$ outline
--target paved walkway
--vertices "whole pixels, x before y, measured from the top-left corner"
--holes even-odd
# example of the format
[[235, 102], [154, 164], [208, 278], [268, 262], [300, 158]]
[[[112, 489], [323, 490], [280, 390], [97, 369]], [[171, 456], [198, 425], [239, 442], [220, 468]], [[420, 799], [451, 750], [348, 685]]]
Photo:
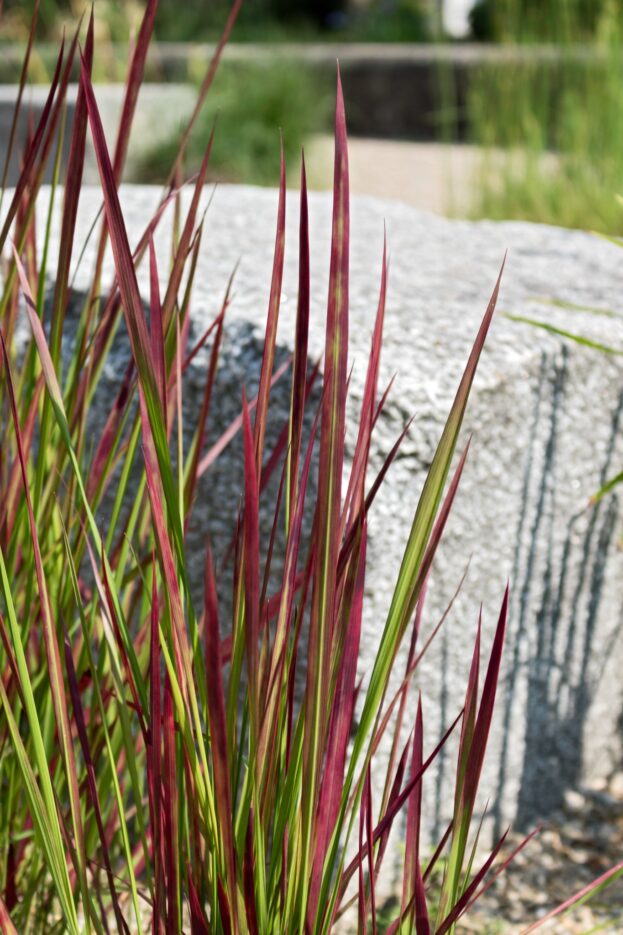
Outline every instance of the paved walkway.
[[[418, 208], [441, 214], [467, 215], [473, 204], [474, 181], [482, 163], [481, 151], [476, 147], [458, 144], [419, 143], [371, 139], [351, 138], [349, 144], [350, 187], [353, 193], [400, 200]], [[332, 182], [333, 160], [333, 141], [329, 135], [313, 137], [307, 152], [309, 187], [318, 190], [330, 189]]]

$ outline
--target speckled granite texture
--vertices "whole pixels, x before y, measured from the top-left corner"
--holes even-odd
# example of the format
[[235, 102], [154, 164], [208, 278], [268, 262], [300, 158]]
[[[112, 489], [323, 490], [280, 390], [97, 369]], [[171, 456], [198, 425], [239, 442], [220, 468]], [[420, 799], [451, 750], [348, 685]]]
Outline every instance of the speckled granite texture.
[[[510, 251], [497, 313], [476, 380], [463, 435], [475, 434], [470, 456], [447, 535], [433, 571], [424, 619], [424, 636], [437, 622], [471, 557], [466, 583], [420, 670], [428, 750], [460, 709], [481, 601], [484, 606], [484, 648], [488, 648], [507, 577], [513, 592], [500, 696], [481, 790], [498, 825], [510, 819], [525, 827], [559, 807], [565, 790], [587, 777], [607, 774], [621, 761], [623, 721], [622, 553], [618, 545], [623, 532], [617, 494], [588, 509], [589, 495], [623, 465], [623, 371], [618, 361], [506, 318], [504, 311], [531, 315], [623, 349], [623, 250], [587, 234], [525, 224], [453, 221], [423, 214], [399, 204], [359, 198], [352, 203], [350, 388], [355, 402], [360, 398], [378, 290], [384, 221], [387, 225], [390, 270], [382, 381], [396, 375], [394, 389], [378, 426], [372, 456], [377, 467], [411, 414], [415, 422], [374, 508], [370, 523], [367, 598], [360, 673], [369, 672], [422, 481], [505, 251]], [[231, 269], [240, 260], [218, 382], [213, 435], [238, 412], [242, 382], [256, 382], [270, 279], [277, 197], [274, 190], [221, 186], [209, 207], [195, 284], [192, 311], [195, 332], [201, 333], [219, 306]], [[310, 198], [313, 297], [310, 358], [322, 353], [330, 234], [330, 195], [314, 194]], [[199, 509], [223, 549], [240, 491], [239, 449], [234, 445], [201, 487]], [[279, 337], [281, 358], [291, 349], [296, 301], [297, 195], [288, 200], [286, 266]], [[455, 756], [450, 748], [431, 770], [424, 790], [429, 829], [442, 829]], [[133, 245], [157, 205], [159, 190], [146, 187], [122, 188], [122, 204]], [[97, 189], [85, 189], [81, 200], [77, 243], [82, 242], [101, 200]], [[616, 311], [614, 316], [567, 310], [544, 301], [553, 299]], [[170, 224], [165, 223], [157, 245], [162, 269], [167, 266]], [[276, 391], [276, 429], [287, 412], [287, 387]], [[88, 250], [74, 281], [77, 289], [86, 283], [92, 256]], [[192, 407], [205, 359], [191, 377], [186, 404]], [[109, 404], [105, 385], [99, 398]], [[115, 379], [113, 359], [107, 378]]]

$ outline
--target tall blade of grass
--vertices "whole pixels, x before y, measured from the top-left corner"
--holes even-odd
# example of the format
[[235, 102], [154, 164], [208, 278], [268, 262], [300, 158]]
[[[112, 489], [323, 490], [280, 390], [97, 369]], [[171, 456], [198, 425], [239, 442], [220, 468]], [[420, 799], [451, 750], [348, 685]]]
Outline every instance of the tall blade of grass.
[[[72, 133], [67, 168], [58, 262], [55, 278], [51, 321], [50, 350], [54, 365], [58, 368], [60, 356], [60, 347], [66, 306], [70, 267], [85, 158], [88, 117], [84, 89], [79, 84], [72, 128]], [[94, 34], [94, 17], [92, 9], [90, 17], [83, 55], [89, 76], [92, 70]]]
[[157, 262], [153, 237], [149, 238], [150, 301], [150, 332], [152, 352], [152, 357], [156, 373], [156, 381], [163, 413], [165, 417], [165, 431], [166, 429], [166, 375], [165, 342], [163, 322], [162, 306], [160, 298]]
[[[367, 935], [367, 918], [366, 895], [364, 869], [363, 859], [359, 864], [358, 871], [358, 924], [357, 935]], [[367, 800], [364, 792], [360, 808], [359, 825], [359, 850], [362, 852], [367, 849], [364, 842], [364, 832]], [[367, 774], [364, 789], [367, 788]]]
[[150, 617], [150, 711], [151, 715], [150, 734], [151, 756], [151, 829], [155, 886], [152, 929], [155, 935], [162, 935], [166, 922], [166, 892], [163, 861], [162, 820], [162, 720], [159, 630], [159, 614], [156, 567], [154, 560], [152, 572], [152, 603]]
[[0, 213], [6, 187], [11, 159], [13, 152], [18, 121], [21, 111], [21, 107], [24, 89], [26, 83], [31, 55], [39, 13], [40, 0], [35, 0], [32, 13], [28, 37], [19, 80], [17, 93], [6, 150], [6, 154], [0, 187]]
[[301, 858], [298, 915], [300, 928], [304, 928], [311, 867], [313, 856], [313, 822], [316, 809], [328, 711], [327, 702], [339, 542], [347, 370], [348, 324], [349, 222], [348, 162], [344, 101], [338, 69], [335, 126], [335, 148], [333, 218], [326, 335], [324, 384], [318, 482], [318, 570], [314, 577], [309, 635], [303, 764], [306, 781], [302, 790], [302, 807]]
[[[416, 603], [433, 556], [435, 543], [428, 543], [453, 455], [475, 373], [495, 309], [504, 266], [503, 265], [477, 336], [423, 488], [417, 507], [372, 673], [356, 735], [342, 799], [340, 827], [345, 816], [347, 803], [355, 776], [355, 770], [378, 711], [397, 650]], [[322, 900], [330, 883], [333, 860], [337, 857], [338, 837], [336, 832], [333, 839], [321, 892]], [[439, 538], [444, 527], [442, 522], [439, 532]]]
[[140, 89], [142, 85], [147, 55], [153, 32], [158, 4], [158, 0], [147, 0], [145, 10], [134, 45], [127, 79], [124, 99], [119, 124], [113, 160], [113, 174], [118, 186], [121, 182], [124, 166]]
[[509, 831], [506, 831], [497, 843], [469, 885], [450, 911], [446, 917], [436, 928], [436, 935], [445, 935], [445, 933], [453, 929], [456, 922], [464, 912], [475, 892], [493, 864], [505, 841]]
[[[131, 57], [117, 134], [112, 167], [114, 177], [117, 187], [121, 183], [139, 92], [142, 84], [147, 53], [152, 36], [158, 0], [148, 0]], [[94, 294], [99, 288], [104, 257], [108, 234], [108, 225], [104, 224], [101, 231], [95, 263], [90, 300], [94, 299]]]
[[302, 154], [301, 165], [300, 195], [298, 291], [290, 411], [287, 465], [286, 529], [290, 524], [290, 518], [293, 512], [298, 481], [298, 475], [307, 371], [308, 338], [310, 306], [310, 254], [307, 185], [305, 161]]
[[387, 286], [387, 250], [386, 239], [384, 237], [380, 290], [362, 401], [359, 428], [348, 487], [343, 510], [342, 529], [344, 529], [350, 512], [351, 525], [364, 506], [364, 488], [372, 431], [375, 419], [375, 411], [382, 342]]
[[[441, 539], [460, 481], [469, 449], [469, 442], [462, 455], [437, 518], [425, 553], [421, 564], [417, 586], [418, 596], [420, 596], [430, 569], [437, 547]], [[368, 749], [367, 760], [373, 755], [389, 722], [389, 711], [382, 718], [380, 706], [375, 719], [375, 725]], [[346, 814], [347, 796], [343, 790], [340, 811], [340, 818], [336, 825], [326, 866], [330, 866], [335, 857], [338, 837], [337, 833]], [[351, 757], [348, 776], [346, 777], [345, 788], [349, 788], [354, 772], [353, 762]]]
[[232, 807], [231, 780], [229, 770], [225, 700], [220, 652], [220, 633], [216, 584], [211, 551], [208, 547], [206, 559], [205, 584], [205, 623], [207, 690], [212, 759], [214, 774], [216, 800], [219, 804], [218, 819], [225, 852], [229, 904], [232, 909], [235, 929], [238, 931], [236, 881], [236, 860], [232, 824]]
[[464, 725], [459, 754], [459, 766], [457, 774], [457, 791], [453, 821], [453, 834], [447, 872], [439, 903], [438, 924], [446, 914], [448, 907], [456, 906], [459, 893], [461, 876], [471, 821], [491, 723], [501, 660], [508, 608], [508, 598], [509, 590], [507, 586], [497, 624], [478, 713], [475, 713], [478, 672], [477, 654], [481, 642], [477, 637], [468, 689]]
[[178, 935], [180, 931], [179, 874], [179, 863], [178, 859], [179, 849], [178, 801], [179, 793], [177, 778], [175, 739], [175, 727], [173, 701], [170, 678], [165, 673], [163, 721], [164, 757], [163, 787], [164, 791], [164, 822], [165, 838], [164, 845], [167, 886], [167, 911], [166, 932]]
[[376, 899], [375, 892], [375, 874], [373, 841], [372, 824], [373, 820], [372, 807], [371, 769], [369, 765], [366, 775], [364, 786], [363, 800], [365, 804], [366, 828], [366, 845], [368, 865], [368, 876], [370, 903], [370, 910], [372, 925], [372, 935], [377, 935]]
[[[398, 795], [391, 800], [385, 813], [374, 829], [373, 840], [375, 845], [390, 830], [397, 815], [398, 815], [427, 770], [434, 761], [455, 729], [462, 717], [462, 711], [446, 730], [438, 743], [419, 769], [412, 775]], [[361, 860], [365, 859], [365, 852], [360, 850], [352, 859], [342, 874], [340, 884], [340, 890], [343, 894], [353, 874], [356, 870]]]
[[[417, 935], [430, 931], [427, 907], [420, 862], [420, 839], [422, 796], [422, 782], [420, 781], [415, 787], [409, 801], [407, 809], [405, 849], [405, 859], [403, 879], [402, 906], [403, 915], [408, 904], [413, 900], [411, 921], [415, 926]], [[421, 768], [423, 761], [423, 726], [421, 695], [417, 707], [410, 772], [411, 776], [416, 775]]]
[[402, 562], [377, 657], [375, 662], [356, 740], [353, 760], [357, 759], [372, 717], [382, 695], [389, 671], [402, 635], [414, 609], [423, 581], [421, 570], [428, 542], [454, 453], [467, 402], [484, 343], [494, 314], [504, 266], [503, 265], [477, 336], [420, 496]]
[[[267, 697], [257, 755], [262, 777], [263, 790], [268, 790], [276, 782], [277, 758], [269, 753], [278, 746], [280, 731], [283, 727], [284, 681], [287, 675], [288, 653], [288, 643], [292, 625], [292, 618], [297, 577], [297, 570], [306, 495], [320, 412], [318, 408], [311, 430], [296, 496], [295, 509], [291, 517], [286, 544], [286, 553], [282, 580], [283, 584], [279, 598], [278, 615], [271, 655], [268, 679]], [[278, 833], [274, 832], [273, 837], [278, 838]], [[273, 854], [277, 848], [273, 843]], [[295, 664], [291, 663], [291, 672]]]
[[359, 545], [356, 551], [356, 560], [350, 564], [349, 573], [354, 579], [354, 597], [349, 617], [339, 671], [332, 703], [332, 712], [327, 745], [327, 751], [319, 798], [313, 871], [309, 896], [308, 925], [316, 914], [325, 858], [340, 806], [348, 746], [355, 709], [357, 665], [359, 655], [363, 607], [367, 541], [367, 528], [360, 520]]
[[163, 308], [162, 314], [165, 329], [169, 326], [184, 271], [187, 256], [190, 251], [195, 230], [196, 221], [200, 200], [204, 187], [213, 147], [215, 131], [213, 126], [199, 171], [195, 180], [193, 194], [179, 240], [175, 245], [174, 256], [165, 294], [162, 304]]
[[269, 303], [264, 339], [264, 343], [254, 427], [254, 434], [256, 458], [256, 471], [259, 478], [263, 460], [264, 441], [271, 379], [273, 374], [274, 357], [282, 287], [285, 246], [286, 192], [286, 178], [283, 142], [281, 146], [279, 193], [276, 233]]
[[139, 292], [136, 274], [102, 126], [90, 79], [83, 58], [81, 64], [81, 79], [85, 92], [89, 117], [104, 194], [105, 208], [120, 292], [133, 355], [138, 371], [156, 454], [176, 550], [180, 563], [180, 573], [184, 578], [183, 535], [164, 422], [164, 415], [160, 402], [151, 347]]
[[250, 714], [252, 729], [256, 745], [259, 732], [259, 721], [261, 714], [259, 707], [259, 659], [260, 615], [259, 600], [260, 596], [259, 569], [259, 495], [256, 456], [246, 396], [243, 395], [243, 426], [245, 485], [244, 506], [244, 582], [245, 644], [249, 684]]
[[207, 920], [190, 872], [188, 874], [189, 899], [191, 930], [191, 935], [211, 935], [211, 930]]
[[253, 843], [253, 822], [251, 819], [248, 823], [245, 845], [243, 867], [243, 879], [244, 901], [246, 915], [246, 919], [249, 935], [260, 935], [260, 929], [257, 918], [254, 885], [254, 873], [255, 855]]
[[64, 53], [64, 40], [60, 49], [50, 87], [35, 133], [27, 149], [21, 170], [3, 226], [0, 232], [0, 251], [3, 250], [14, 219], [21, 202], [23, 195], [30, 183], [35, 166], [36, 159], [49, 119], [55, 95], [60, 79]]
[[197, 96], [194, 108], [183, 132], [175, 159], [168, 176], [166, 185], [170, 186], [178, 174], [181, 168], [192, 131], [201, 112], [206, 98], [218, 69], [223, 51], [228, 41], [242, 4], [243, 0], [234, 0], [223, 31], [215, 50]]
[[205, 384], [201, 408], [194, 437], [189, 454], [184, 500], [186, 523], [189, 521], [197, 483], [201, 451], [203, 446], [215, 379], [223, 332], [225, 313], [230, 301], [230, 293], [232, 282], [231, 277], [219, 315], [211, 327], [215, 326], [216, 330], [210, 354], [207, 378]]

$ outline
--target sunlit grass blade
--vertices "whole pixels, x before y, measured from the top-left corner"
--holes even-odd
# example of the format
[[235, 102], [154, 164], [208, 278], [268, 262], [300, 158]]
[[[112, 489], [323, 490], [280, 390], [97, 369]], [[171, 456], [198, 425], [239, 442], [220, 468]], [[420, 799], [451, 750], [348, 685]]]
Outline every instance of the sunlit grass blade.
[[445, 935], [445, 933], [453, 929], [456, 922], [461, 916], [469, 904], [472, 897], [493, 864], [505, 841], [508, 833], [508, 830], [499, 840], [491, 851], [485, 861], [448, 914], [439, 925], [435, 929], [436, 935]]
[[539, 328], [557, 336], [563, 337], [587, 348], [599, 351], [606, 354], [614, 356], [619, 356], [623, 355], [623, 349], [615, 347], [596, 341], [585, 336], [537, 319], [532, 318], [528, 316], [513, 314], [506, 312], [505, 317], [514, 322], [526, 324]]

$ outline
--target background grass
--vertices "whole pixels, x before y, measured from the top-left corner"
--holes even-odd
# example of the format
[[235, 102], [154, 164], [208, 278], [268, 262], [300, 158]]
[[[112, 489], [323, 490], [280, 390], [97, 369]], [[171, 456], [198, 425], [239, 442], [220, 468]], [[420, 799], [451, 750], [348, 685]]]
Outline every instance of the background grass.
[[[500, 5], [495, 34], [518, 42], [555, 39], [555, 47], [546, 60], [536, 55], [480, 67], [470, 88], [467, 107], [471, 141], [485, 149], [479, 180], [474, 214], [490, 218], [526, 220], [617, 234], [623, 230], [623, 211], [616, 197], [623, 185], [623, 52], [620, 3], [603, 3], [589, 7], [560, 0], [549, 0], [543, 7], [541, 20], [531, 16], [530, 4], [512, 0]], [[512, 154], [511, 158], [499, 159], [499, 150]]]

